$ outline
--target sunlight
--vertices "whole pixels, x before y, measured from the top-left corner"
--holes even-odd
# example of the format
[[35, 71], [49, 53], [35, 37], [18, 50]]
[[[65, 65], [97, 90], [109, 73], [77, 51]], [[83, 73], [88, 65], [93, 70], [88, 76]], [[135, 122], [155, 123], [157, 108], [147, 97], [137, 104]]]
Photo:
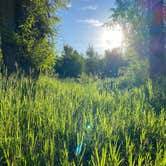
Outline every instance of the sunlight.
[[114, 48], [121, 48], [123, 43], [124, 37], [124, 35], [121, 27], [120, 26], [116, 26], [112, 28], [105, 28], [102, 34], [102, 42], [103, 42], [102, 44], [104, 48], [104, 49], [108, 49], [112, 50]]

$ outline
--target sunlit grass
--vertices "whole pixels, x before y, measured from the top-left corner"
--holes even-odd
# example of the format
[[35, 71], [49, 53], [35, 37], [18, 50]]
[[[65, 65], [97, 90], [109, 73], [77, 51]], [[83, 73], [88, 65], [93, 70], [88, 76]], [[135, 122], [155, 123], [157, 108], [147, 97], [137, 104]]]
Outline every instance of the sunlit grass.
[[153, 95], [150, 81], [146, 86], [138, 88], [134, 88], [130, 91], [117, 89], [106, 91], [101, 84], [93, 83], [80, 84], [72, 81], [60, 81], [54, 78], [40, 77], [37, 82], [25, 78], [19, 79], [15, 78], [1, 79], [0, 84], [0, 165], [53, 165], [83, 165], [102, 166], [106, 165], [110, 166], [127, 165], [131, 166], [136, 165], [140, 166], [145, 165], [163, 166], [166, 165], [166, 137], [165, 110], [161, 110], [157, 115], [154, 108], [150, 105], [149, 98]]

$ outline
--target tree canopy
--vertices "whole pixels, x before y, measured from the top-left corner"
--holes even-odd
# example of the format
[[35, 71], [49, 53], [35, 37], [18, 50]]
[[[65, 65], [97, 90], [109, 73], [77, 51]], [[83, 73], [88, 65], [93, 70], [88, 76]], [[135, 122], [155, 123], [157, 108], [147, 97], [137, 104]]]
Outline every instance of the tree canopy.
[[165, 14], [165, 5], [164, 0], [159, 0], [155, 1], [151, 0], [137, 0], [133, 1], [129, 0], [116, 0], [116, 7], [111, 10], [113, 11], [111, 23], [117, 23], [122, 25], [125, 30], [126, 38], [128, 38], [130, 45], [135, 48], [135, 49], [140, 55], [144, 55], [149, 57], [150, 63], [151, 78], [153, 78], [160, 75], [162, 76], [166, 74], [166, 65], [165, 44], [166, 46], [165, 39], [165, 32], [164, 30], [165, 26], [164, 22]]
[[11, 0], [13, 1], [7, 0], [2, 0], [0, 3], [0, 26], [1, 46], [3, 58], [3, 63], [9, 74], [15, 71], [17, 67], [22, 70], [27, 74], [31, 69], [38, 73], [38, 72], [46, 70], [50, 70], [53, 66], [55, 61], [55, 54], [53, 49], [52, 40], [53, 34], [56, 35], [56, 29], [54, 28], [56, 24], [60, 19], [56, 15], [57, 10], [62, 7], [65, 7], [65, 1], [63, 0], [47, 1], [49, 0]]
[[70, 46], [66, 45], [65, 44], [64, 49], [62, 55], [57, 61], [56, 65], [55, 66], [55, 71], [59, 73], [60, 77], [77, 77], [82, 74], [84, 66], [84, 60], [82, 56], [75, 50]]

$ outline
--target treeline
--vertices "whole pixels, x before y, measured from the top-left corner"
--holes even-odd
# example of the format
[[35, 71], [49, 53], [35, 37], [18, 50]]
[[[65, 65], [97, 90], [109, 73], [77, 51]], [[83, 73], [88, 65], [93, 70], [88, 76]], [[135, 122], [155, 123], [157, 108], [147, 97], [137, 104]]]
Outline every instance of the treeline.
[[93, 75], [97, 76], [101, 78], [108, 77], [117, 77], [119, 72], [118, 72], [120, 68], [126, 66], [127, 62], [118, 49], [115, 49], [111, 51], [107, 50], [105, 51], [105, 55], [100, 55], [96, 52], [95, 51], [91, 45], [87, 50], [85, 55], [80, 54], [70, 46], [65, 44], [62, 54], [57, 60], [55, 67], [55, 72], [57, 72], [58, 73], [60, 77], [78, 77], [83, 73], [85, 73], [89, 75]]
[[124, 53], [122, 53], [121, 49], [106, 50], [104, 54], [105, 55], [100, 55], [94, 50], [93, 46], [89, 46], [87, 50], [85, 55], [80, 54], [77, 50], [74, 50], [71, 46], [67, 45], [65, 45], [63, 50], [61, 56], [58, 56], [55, 65], [55, 73], [57, 73], [60, 78], [65, 78], [69, 77], [72, 78], [76, 78], [80, 77], [83, 73], [90, 76], [94, 76], [101, 79], [108, 78], [120, 78], [124, 77], [130, 81], [132, 81], [133, 78], [137, 85], [138, 84], [145, 81], [148, 77], [148, 61], [146, 57], [139, 57], [139, 55], [133, 50], [129, 50]]

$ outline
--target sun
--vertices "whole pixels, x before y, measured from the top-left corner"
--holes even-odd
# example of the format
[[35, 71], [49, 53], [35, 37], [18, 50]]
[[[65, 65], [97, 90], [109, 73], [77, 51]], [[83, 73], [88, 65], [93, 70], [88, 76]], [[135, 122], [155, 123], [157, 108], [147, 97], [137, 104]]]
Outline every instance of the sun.
[[123, 31], [121, 27], [117, 25], [118, 26], [116, 26], [112, 28], [104, 28], [102, 35], [102, 40], [104, 49], [109, 49], [111, 50], [115, 48], [121, 48], [123, 43], [124, 37]]

